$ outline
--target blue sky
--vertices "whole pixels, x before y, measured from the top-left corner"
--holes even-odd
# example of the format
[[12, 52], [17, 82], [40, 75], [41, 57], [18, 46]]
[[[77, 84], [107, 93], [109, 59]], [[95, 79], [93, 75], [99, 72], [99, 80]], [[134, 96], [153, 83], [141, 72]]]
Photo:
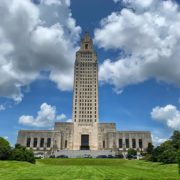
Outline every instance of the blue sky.
[[15, 0], [9, 2], [3, 1], [1, 9], [3, 20], [0, 24], [0, 53], [0, 73], [1, 77], [0, 84], [0, 136], [5, 137], [13, 144], [15, 144], [18, 130], [23, 129], [52, 129], [54, 121], [71, 121], [72, 109], [72, 87], [74, 55], [79, 46], [80, 39], [83, 35], [85, 31], [89, 31], [94, 41], [94, 46], [98, 56], [99, 66], [99, 106], [100, 122], [116, 122], [118, 130], [148, 130], [152, 132], [154, 143], [158, 144], [170, 136], [173, 130], [180, 130], [180, 73], [179, 69], [180, 35], [178, 31], [180, 27], [179, 19], [180, 15], [178, 1], [161, 1], [149, 0], [142, 2], [139, 0], [110, 0], [106, 1], [102, 0], [81, 0], [77, 1], [59, 0], [26, 1], [22, 2]]

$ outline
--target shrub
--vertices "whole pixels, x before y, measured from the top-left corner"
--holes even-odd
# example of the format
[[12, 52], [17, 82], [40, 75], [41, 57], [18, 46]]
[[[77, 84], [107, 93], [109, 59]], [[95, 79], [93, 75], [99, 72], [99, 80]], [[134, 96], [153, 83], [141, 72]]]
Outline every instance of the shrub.
[[137, 151], [134, 149], [128, 149], [128, 155], [133, 156], [137, 155]]
[[150, 143], [148, 143], [148, 146], [146, 150], [147, 154], [152, 154], [153, 150], [154, 150], [154, 146]]
[[177, 157], [177, 152], [173, 149], [168, 149], [164, 151], [163, 152], [163, 153], [159, 155], [159, 160], [157, 160], [166, 164], [172, 163], [176, 163], [177, 162], [176, 155]]
[[0, 138], [0, 160], [7, 160], [8, 159], [10, 154], [11, 148], [8, 141], [1, 137]]
[[35, 163], [35, 158], [33, 153], [32, 150], [29, 150], [22, 146], [17, 144], [13, 150], [12, 149], [10, 159], [13, 160], [22, 161], [26, 161], [31, 163]]
[[180, 149], [177, 154], [177, 159], [178, 165], [179, 175], [180, 173]]

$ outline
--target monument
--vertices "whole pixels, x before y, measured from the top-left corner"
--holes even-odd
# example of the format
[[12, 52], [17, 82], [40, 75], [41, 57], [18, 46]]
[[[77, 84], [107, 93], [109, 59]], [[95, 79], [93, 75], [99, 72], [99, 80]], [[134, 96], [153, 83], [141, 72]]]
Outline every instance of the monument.
[[20, 130], [18, 133], [17, 143], [27, 147], [33, 149], [35, 153], [41, 152], [45, 153], [49, 152], [56, 155], [61, 154], [71, 154], [73, 158], [73, 156], [77, 156], [86, 152], [86, 153], [94, 155], [103, 154], [109, 154], [114, 153], [118, 151], [126, 151], [130, 148], [136, 149], [140, 151], [146, 151], [149, 143], [152, 143], [151, 134], [149, 131], [116, 131], [116, 123], [103, 123], [99, 122], [98, 101], [98, 63], [97, 56], [93, 48], [93, 43], [88, 33], [86, 33], [82, 39], [80, 49], [76, 53], [76, 58], [74, 68], [74, 78], [73, 101], [73, 105], [72, 122], [55, 122], [54, 129], [52, 130]]

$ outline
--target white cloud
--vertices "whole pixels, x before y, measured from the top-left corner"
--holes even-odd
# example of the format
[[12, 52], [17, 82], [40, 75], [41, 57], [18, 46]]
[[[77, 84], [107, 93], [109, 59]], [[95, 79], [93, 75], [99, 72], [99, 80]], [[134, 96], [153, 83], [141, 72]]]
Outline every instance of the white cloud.
[[[114, 2], [117, 2], [115, 3], [120, 2], [121, 2], [125, 4], [126, 5], [127, 5], [138, 8], [138, 7], [142, 8], [146, 8], [150, 6], [151, 5], [153, 5], [151, 4], [155, 2], [152, 0], [144, 0], [146, 1], [138, 0], [114, 0]], [[160, 0], [155, 0], [158, 1]]]
[[[0, 14], [1, 18], [0, 25], [0, 76], [4, 78], [0, 78], [0, 96], [11, 98], [18, 102], [22, 101], [23, 95], [20, 88], [28, 85], [38, 77], [41, 71], [46, 71], [50, 72], [49, 79], [55, 82], [60, 90], [72, 90], [73, 74], [73, 67], [75, 52], [77, 49], [77, 43], [81, 29], [76, 23], [72, 16], [69, 8], [70, 4], [70, 0], [42, 0], [40, 4], [38, 5], [33, 4], [31, 0], [0, 0]], [[55, 12], [57, 16], [53, 16]]]
[[46, 104], [48, 103], [43, 103], [40, 107], [40, 109], [37, 114], [37, 117], [34, 118], [33, 116], [22, 115], [19, 119], [19, 123], [25, 125], [29, 126], [42, 127], [47, 127], [52, 126], [55, 120], [56, 116], [56, 107]]
[[152, 139], [154, 147], [155, 146], [157, 146], [161, 144], [167, 140], [166, 138], [162, 138], [158, 136], [156, 136], [152, 134]]
[[60, 121], [66, 119], [66, 115], [62, 113], [62, 114], [57, 116], [56, 119], [56, 120]]
[[2, 137], [7, 140], [10, 138], [7, 136]]
[[158, 106], [152, 109], [151, 116], [152, 118], [156, 120], [164, 123], [169, 127], [176, 130], [180, 130], [180, 112], [177, 108], [176, 106], [171, 105], [167, 105], [164, 107], [160, 107]]
[[178, 100], [178, 103], [180, 103], [180, 97]]
[[176, 3], [171, 1], [153, 0], [144, 1], [136, 0], [128, 0], [124, 1], [126, 8], [124, 8], [118, 12], [114, 12], [110, 15], [102, 20], [99, 28], [95, 30], [95, 35], [94, 42], [100, 47], [106, 49], [116, 49], [121, 55], [114, 60], [106, 59], [100, 67], [99, 78], [102, 82], [114, 85], [115, 89], [120, 90], [129, 85], [143, 82], [146, 80], [153, 78], [158, 81], [162, 81], [179, 86], [180, 86], [180, 70], [179, 72], [180, 63], [179, 59], [180, 55], [180, 14], [179, 7]]
[[4, 105], [0, 105], [0, 111], [4, 111], [6, 109]]
[[56, 115], [56, 107], [54, 106], [52, 106], [46, 103], [44, 103], [40, 106], [40, 110], [38, 112], [36, 117], [31, 116], [27, 115], [23, 115], [19, 117], [19, 123], [27, 126], [36, 127], [51, 127], [53, 126], [55, 121], [61, 121], [63, 120], [67, 122], [71, 122], [64, 113], [60, 114], [61, 115]]
[[72, 119], [68, 119], [68, 120], [65, 121], [67, 122], [72, 122]]

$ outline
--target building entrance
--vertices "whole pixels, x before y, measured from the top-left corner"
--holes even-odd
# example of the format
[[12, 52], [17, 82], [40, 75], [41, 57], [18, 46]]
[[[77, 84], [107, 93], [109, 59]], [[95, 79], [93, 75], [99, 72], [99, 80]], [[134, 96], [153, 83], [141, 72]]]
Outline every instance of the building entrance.
[[80, 149], [83, 150], [89, 150], [90, 149], [89, 146], [89, 135], [85, 134], [81, 135], [81, 144]]

